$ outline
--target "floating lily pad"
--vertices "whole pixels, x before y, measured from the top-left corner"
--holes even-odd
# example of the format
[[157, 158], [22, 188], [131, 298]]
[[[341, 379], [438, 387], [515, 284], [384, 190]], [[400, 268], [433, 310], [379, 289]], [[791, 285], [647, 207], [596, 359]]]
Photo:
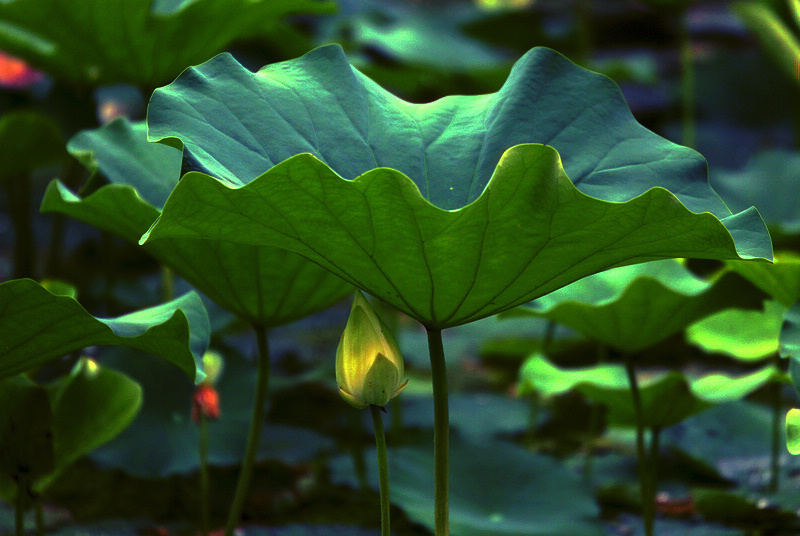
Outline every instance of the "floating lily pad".
[[[696, 378], [688, 378], [679, 372], [673, 372], [645, 379], [639, 385], [641, 397], [644, 426], [662, 429], [677, 423], [716, 404], [739, 400], [770, 381], [784, 381], [784, 376], [773, 367], [766, 367], [758, 371], [741, 377], [732, 377], [720, 374], [711, 374]], [[552, 395], [576, 389], [595, 402], [603, 404], [608, 408], [608, 422], [622, 426], [636, 426], [634, 406], [626, 370], [622, 365], [604, 365], [570, 370], [557, 367], [548, 362], [542, 355], [535, 354], [526, 361], [520, 372], [521, 391], [535, 390], [546, 395]]]
[[265, 32], [272, 30], [285, 15], [293, 13], [330, 13], [334, 8], [334, 3], [308, 0], [199, 0], [188, 2], [141, 0], [84, 0], [77, 2], [58, 0], [8, 0], [0, 3], [0, 48], [25, 60], [55, 77], [79, 85], [98, 85], [123, 82], [152, 87], [167, 81], [188, 65], [203, 61], [224, 48], [236, 38], [249, 35], [258, 30]]
[[[572, 534], [577, 535], [603, 535], [603, 530], [597, 518], [599, 511], [589, 487], [581, 478], [554, 459], [534, 454], [507, 443], [491, 441], [480, 445], [456, 442], [451, 445], [450, 529], [452, 533], [462, 536], [496, 535], [535, 536]], [[412, 520], [433, 528], [433, 457], [429, 448], [401, 448], [390, 450], [388, 454], [392, 502], [401, 507]], [[333, 480], [358, 486], [350, 461], [341, 459], [334, 466]], [[374, 451], [366, 454], [370, 482], [377, 490], [377, 472]]]
[[200, 382], [204, 376], [201, 362], [209, 337], [209, 321], [200, 297], [193, 292], [164, 304], [110, 319], [102, 319], [91, 316], [73, 297], [53, 295], [32, 280], [20, 279], [0, 284], [0, 378], [8, 377], [90, 346], [119, 345], [130, 346], [163, 358], [177, 366], [191, 379]]
[[[33, 485], [35, 490], [41, 492], [67, 467], [77, 459], [112, 439], [128, 426], [135, 416], [142, 402], [142, 391], [137, 383], [121, 373], [101, 367], [95, 362], [83, 358], [70, 373], [43, 388], [28, 382], [29, 389], [8, 388], [21, 385], [18, 377], [3, 381], [2, 396], [3, 408], [14, 408], [19, 399], [15, 394], [22, 395], [30, 389], [40, 390], [51, 410], [51, 424], [53, 455], [53, 468], [44, 474], [37, 476]], [[9, 502], [16, 496], [17, 486], [8, 474], [0, 474], [0, 497]], [[4, 411], [3, 419], [0, 419], [0, 435], [14, 415]], [[8, 444], [2, 444], [3, 449], [9, 448]], [[25, 423], [17, 423], [17, 429]], [[17, 437], [24, 433], [19, 430]]]
[[[275, 326], [291, 322], [328, 307], [352, 292], [352, 287], [334, 275], [296, 254], [275, 248], [254, 246], [237, 246], [220, 241], [179, 240], [148, 244], [144, 249], [167, 265], [222, 307], [243, 319], [265, 326]], [[100, 129], [82, 132], [71, 139], [67, 148], [88, 167], [103, 174], [112, 184], [102, 187], [82, 200], [59, 181], [53, 181], [48, 187], [41, 205], [42, 212], [60, 212], [136, 243], [157, 217], [167, 197], [180, 178], [181, 152], [170, 147], [147, 142], [145, 125], [118, 120]]]
[[677, 260], [665, 260], [645, 264], [623, 267], [590, 276], [541, 298], [524, 307], [508, 312], [508, 316], [530, 315], [545, 317], [623, 352], [634, 353], [650, 347], [687, 327], [702, 318], [729, 307], [760, 308], [764, 295], [740, 276], [729, 271], [708, 282], [694, 275]]
[[283, 247], [302, 254], [432, 328], [452, 327], [492, 315], [545, 294], [582, 277], [616, 265], [675, 256], [714, 258], [771, 258], [768, 235], [754, 210], [732, 215], [708, 186], [702, 156], [654, 135], [635, 122], [614, 82], [578, 67], [549, 49], [533, 49], [517, 63], [502, 90], [492, 95], [450, 97], [419, 106], [397, 99], [352, 68], [337, 45], [317, 49], [296, 60], [270, 65], [253, 74], [224, 54], [185, 72], [174, 83], [153, 93], [148, 113], [148, 136], [184, 148], [190, 168], [203, 171], [185, 175], [176, 187], [158, 220], [142, 241], [181, 237]]

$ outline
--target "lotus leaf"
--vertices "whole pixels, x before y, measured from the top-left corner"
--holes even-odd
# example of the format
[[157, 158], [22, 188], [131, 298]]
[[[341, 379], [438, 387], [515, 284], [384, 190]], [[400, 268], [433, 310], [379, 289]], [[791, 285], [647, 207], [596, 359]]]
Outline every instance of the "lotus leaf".
[[757, 360], [766, 358], [774, 354], [779, 349], [779, 336], [786, 308], [772, 300], [765, 302], [763, 311], [752, 311], [736, 309], [729, 309], [721, 311], [690, 326], [686, 331], [687, 340], [709, 352], [722, 353], [741, 360]]
[[[587, 484], [577, 475], [553, 459], [528, 452], [516, 446], [496, 440], [476, 444], [455, 441], [452, 448], [451, 465], [450, 526], [452, 533], [464, 536], [479, 536], [490, 534], [499, 536], [598, 535], [605, 533], [597, 520], [598, 510]], [[388, 454], [392, 501], [403, 509], [411, 519], [432, 528], [434, 524], [433, 511], [430, 506], [433, 502], [433, 458], [427, 449], [407, 447], [390, 450]], [[336, 464], [333, 480], [357, 485], [352, 470], [346, 471], [343, 464]], [[374, 452], [366, 455], [372, 485], [377, 488], [377, 471]]]
[[448, 97], [426, 105], [409, 104], [391, 95], [350, 66], [338, 45], [316, 49], [299, 59], [268, 66], [253, 74], [226, 54], [184, 72], [174, 83], [153, 93], [148, 112], [149, 138], [184, 148], [188, 166], [196, 172], [186, 174], [173, 191], [159, 219], [141, 241], [146, 245], [158, 238], [206, 239], [286, 248], [303, 255], [434, 329], [471, 322], [537, 298], [580, 278], [613, 266], [678, 256], [724, 259], [772, 258], [768, 234], [754, 209], [732, 215], [707, 184], [704, 159], [692, 150], [674, 145], [645, 129], [633, 119], [617, 87], [607, 78], [581, 69], [550, 49], [533, 49], [516, 64], [502, 90], [490, 95]]
[[25, 60], [55, 77], [79, 85], [97, 85], [124, 82], [151, 88], [174, 77], [187, 65], [205, 60], [238, 38], [272, 30], [284, 15], [301, 12], [323, 13], [332, 11], [334, 3], [309, 0], [199, 0], [189, 2], [177, 2], [165, 0], [83, 0], [76, 2], [66, 0], [6, 0], [0, 3], [0, 48]]
[[0, 179], [8, 179], [20, 173], [24, 173], [45, 165], [58, 163], [65, 155], [63, 137], [59, 128], [53, 119], [39, 112], [23, 111], [3, 113], [0, 119], [0, 162], [4, 163], [0, 171]]
[[90, 346], [117, 345], [130, 346], [161, 357], [176, 365], [191, 379], [198, 382], [203, 379], [201, 360], [209, 339], [209, 320], [200, 298], [194, 291], [164, 304], [110, 319], [102, 319], [91, 316], [73, 297], [53, 295], [31, 279], [10, 280], [0, 285], [0, 378], [9, 377], [70, 353]]
[[[225, 309], [250, 322], [268, 326], [280, 325], [302, 318], [327, 307], [343, 298], [353, 290], [342, 280], [296, 254], [270, 247], [241, 246], [220, 242], [178, 239], [149, 244], [144, 249], [166, 264]], [[42, 212], [60, 212], [120, 236], [135, 243], [159, 215], [160, 209], [180, 177], [181, 153], [172, 147], [146, 142], [144, 125], [118, 120], [97, 130], [83, 131], [70, 140], [68, 150], [90, 168], [103, 174], [112, 184], [102, 187], [82, 200], [59, 181], [52, 181], [45, 193], [41, 208]]]
[[[34, 390], [44, 393], [46, 402], [50, 407], [52, 415], [51, 425], [54, 464], [51, 471], [35, 479], [34, 490], [41, 492], [71, 463], [112, 439], [127, 427], [137, 413], [142, 401], [142, 391], [137, 383], [121, 373], [101, 367], [93, 361], [84, 358], [79, 361], [68, 375], [62, 377], [43, 388], [19, 377], [15, 377], [3, 380], [0, 399], [4, 408], [12, 408], [24, 393]], [[11, 503], [16, 493], [16, 484], [4, 473], [0, 478], [0, 497]], [[14, 417], [5, 412], [0, 420], [0, 430], [5, 428], [6, 420]]]
[[[732, 377], [721, 374], [711, 374], [691, 379], [676, 371], [644, 379], [639, 384], [642, 403], [643, 423], [645, 427], [662, 429], [677, 423], [716, 404], [739, 400], [771, 381], [786, 381], [783, 375], [773, 367], [769, 366], [742, 377]], [[552, 365], [542, 354], [534, 354], [525, 363], [520, 372], [521, 392], [529, 392], [534, 390], [549, 396], [576, 389], [593, 401], [607, 406], [609, 422], [622, 426], [636, 426], [632, 395], [625, 367], [621, 365], [601, 365], [579, 369], [563, 369]]]
[[650, 347], [712, 313], [731, 307], [748, 308], [760, 308], [764, 297], [761, 291], [733, 272], [726, 272], [712, 281], [706, 281], [694, 275], [677, 260], [666, 260], [645, 264], [623, 267], [590, 276], [541, 298], [524, 307], [511, 311], [508, 315], [532, 315], [545, 317], [623, 352], [634, 353]]
[[800, 213], [796, 201], [796, 196], [785, 194], [795, 191], [800, 175], [800, 154], [783, 150], [773, 150], [758, 153], [741, 170], [717, 170], [711, 174], [710, 181], [732, 210], [742, 210], [752, 204], [756, 205], [767, 223], [787, 235], [794, 235], [800, 233]]

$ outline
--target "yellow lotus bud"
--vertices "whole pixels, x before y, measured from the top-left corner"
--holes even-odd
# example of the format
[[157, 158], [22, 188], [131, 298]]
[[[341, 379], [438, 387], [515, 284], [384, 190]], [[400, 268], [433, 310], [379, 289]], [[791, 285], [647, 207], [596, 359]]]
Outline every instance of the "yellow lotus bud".
[[377, 315], [361, 292], [357, 291], [346, 326], [337, 349], [336, 362], [336, 377], [340, 395], [347, 402], [357, 408], [361, 409], [371, 405], [382, 407], [390, 400], [398, 395], [406, 387], [407, 381], [402, 381], [404, 370], [403, 359], [396, 341], [386, 325]]

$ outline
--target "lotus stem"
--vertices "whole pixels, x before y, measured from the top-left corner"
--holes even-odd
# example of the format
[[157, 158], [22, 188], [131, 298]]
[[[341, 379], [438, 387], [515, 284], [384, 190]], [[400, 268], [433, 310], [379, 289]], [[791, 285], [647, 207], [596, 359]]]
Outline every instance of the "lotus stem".
[[688, 19], [685, 10], [678, 15], [680, 19], [678, 24], [679, 32], [679, 43], [681, 63], [681, 87], [682, 109], [682, 145], [693, 148], [696, 144], [695, 97], [694, 53], [692, 45]]
[[266, 328], [256, 325], [254, 328], [256, 335], [258, 351], [257, 362], [257, 383], [246, 448], [232, 505], [229, 514], [225, 530], [225, 536], [233, 536], [242, 514], [252, 475], [263, 422], [268, 389], [270, 360]]
[[654, 514], [653, 493], [651, 489], [651, 482], [649, 458], [645, 444], [645, 433], [643, 411], [641, 397], [633, 364], [629, 358], [626, 364], [626, 369], [630, 386], [636, 424], [636, 438], [637, 454], [642, 516], [646, 536], [653, 536]]
[[441, 333], [441, 329], [427, 329], [427, 333], [431, 365], [434, 403], [434, 472], [435, 490], [434, 494], [435, 510], [435, 536], [449, 536], [449, 416], [446, 365]]
[[200, 411], [199, 420], [199, 446], [200, 468], [201, 517], [201, 532], [202, 536], [208, 536], [209, 530], [210, 486], [208, 468], [208, 453], [209, 431], [208, 419], [204, 413]]
[[[770, 480], [768, 489], [770, 493], [776, 493], [779, 488], [779, 461], [784, 442], [782, 440], [783, 415], [782, 392], [782, 383], [775, 382], [771, 387], [772, 409], [773, 414], [770, 465]], [[778, 353], [773, 354], [773, 360], [775, 367], [779, 370], [784, 370], [783, 363]]]
[[381, 408], [371, 404], [370, 409], [373, 421], [376, 444], [379, 478], [380, 499], [381, 509], [381, 536], [390, 536], [390, 503], [387, 454], [386, 442], [383, 422], [381, 414]]

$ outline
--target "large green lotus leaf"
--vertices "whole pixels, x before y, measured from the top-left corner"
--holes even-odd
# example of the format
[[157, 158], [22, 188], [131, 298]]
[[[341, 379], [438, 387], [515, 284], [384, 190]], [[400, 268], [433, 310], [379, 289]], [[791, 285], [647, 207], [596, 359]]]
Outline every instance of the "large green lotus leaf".
[[[741, 399], [770, 381], [785, 381], [784, 376], [773, 367], [769, 366], [747, 375], [736, 378], [720, 374], [711, 374], [695, 378], [687, 378], [678, 371], [644, 379], [640, 384], [643, 417], [645, 426], [663, 428], [673, 425], [714, 405]], [[607, 406], [609, 422], [622, 426], [636, 426], [633, 402], [628, 377], [624, 366], [608, 364], [576, 369], [562, 369], [551, 364], [543, 355], [534, 354], [525, 363], [520, 372], [520, 391], [525, 392], [538, 391], [548, 396], [576, 389], [593, 401]]]
[[[266, 326], [282, 325], [326, 308], [352, 292], [352, 288], [341, 279], [294, 253], [276, 248], [233, 244], [221, 241], [205, 241], [190, 239], [170, 239], [145, 245], [146, 251], [167, 265], [225, 309], [246, 320]], [[67, 148], [89, 168], [102, 173], [112, 184], [103, 187], [84, 198], [80, 198], [58, 181], [53, 181], [46, 190], [41, 207], [41, 212], [60, 212], [136, 243], [158, 216], [160, 209], [180, 177], [181, 152], [170, 147], [147, 142], [144, 125], [118, 120], [97, 130], [83, 131], [70, 140]]]
[[207, 59], [224, 48], [235, 39], [252, 33], [274, 31], [280, 19], [287, 14], [302, 12], [319, 13], [332, 12], [334, 3], [309, 0], [200, 0], [178, 3], [167, 0], [5, 0], [0, 3], [0, 48], [25, 60], [55, 77], [80, 85], [97, 85], [126, 82], [141, 86], [154, 87], [171, 79], [187, 66]]
[[[797, 185], [800, 180], [800, 153], [781, 150], [771, 150], [756, 154], [743, 169], [735, 170], [722, 170], [718, 169], [711, 173], [710, 181], [731, 209], [737, 211], [755, 205], [769, 225], [778, 229], [784, 234], [793, 235], [800, 234], [800, 212], [796, 196], [786, 194], [797, 190]], [[797, 60], [795, 56], [795, 75], [797, 71]]]
[[[37, 479], [34, 485], [36, 490], [42, 492], [71, 463], [112, 439], [129, 425], [138, 412], [142, 402], [142, 390], [136, 382], [121, 373], [101, 367], [97, 363], [84, 358], [79, 361], [70, 373], [47, 385], [45, 389], [52, 409], [52, 431], [54, 439], [54, 450], [55, 466], [52, 472]], [[0, 497], [10, 502], [16, 494], [16, 485], [9, 477], [0, 477]], [[4, 381], [4, 395], [14, 389], [5, 389], [11, 382], [19, 383], [15, 378]], [[3, 396], [4, 408], [14, 402]]]
[[9, 377], [70, 353], [91, 346], [130, 346], [161, 357], [176, 365], [191, 379], [198, 382], [203, 379], [201, 359], [209, 340], [209, 323], [206, 311], [199, 296], [194, 291], [167, 303], [110, 319], [102, 319], [92, 316], [73, 297], [53, 295], [32, 280], [20, 279], [0, 283], [0, 378]]
[[144, 242], [165, 237], [202, 238], [281, 247], [300, 253], [434, 329], [470, 322], [534, 299], [582, 277], [615, 265], [676, 256], [732, 258], [772, 257], [768, 236], [755, 210], [732, 215], [706, 183], [704, 160], [696, 153], [668, 142], [636, 124], [613, 81], [578, 67], [550, 49], [533, 49], [516, 64], [504, 87], [494, 95], [456, 96], [418, 106], [394, 97], [351, 67], [339, 46], [319, 48], [296, 60], [270, 65], [253, 74], [225, 54], [184, 72], [174, 83], [153, 93], [148, 112], [148, 136], [183, 148], [191, 172], [182, 178]]
[[20, 173], [25, 173], [42, 166], [57, 163], [65, 156], [63, 136], [58, 126], [53, 119], [41, 113], [32, 111], [16, 111], [3, 114], [0, 118], [0, 162], [4, 162], [0, 170], [0, 179], [6, 179]]
[[687, 327], [703, 317], [731, 307], [746, 308], [760, 308], [764, 297], [761, 291], [733, 272], [726, 272], [714, 280], [706, 281], [694, 275], [679, 261], [670, 259], [662, 261], [623, 267], [590, 276], [541, 298], [524, 307], [509, 312], [507, 316], [530, 315], [544, 317], [626, 353], [634, 353], [650, 347]]
[[[800, 255], [790, 251], [777, 251], [774, 257], [774, 264], [741, 262], [742, 261], [728, 261], [728, 266], [768, 293], [786, 307], [790, 307], [800, 299]], [[798, 216], [800, 216], [800, 207], [798, 207]]]
[[785, 315], [780, 335], [780, 352], [783, 357], [791, 357], [800, 362], [800, 302], [791, 307]]
[[[589, 535], [603, 535], [603, 530], [597, 519], [598, 509], [588, 485], [581, 478], [554, 459], [530, 453], [516, 446], [497, 440], [478, 444], [457, 441], [451, 445], [450, 462], [450, 528], [452, 534], [460, 536], [483, 536], [488, 534], [500, 536]], [[433, 457], [431, 449], [407, 447], [389, 450], [388, 455], [392, 502], [401, 507], [412, 520], [434, 528], [433, 495]], [[333, 481], [357, 486], [357, 480], [348, 460], [334, 465]], [[374, 450], [366, 455], [371, 485], [377, 489], [377, 472]]]
[[687, 328], [686, 337], [688, 341], [708, 352], [721, 353], [742, 360], [760, 360], [772, 355], [779, 349], [779, 336], [786, 308], [777, 302], [770, 300], [765, 302], [763, 311], [728, 309], [705, 318]]

